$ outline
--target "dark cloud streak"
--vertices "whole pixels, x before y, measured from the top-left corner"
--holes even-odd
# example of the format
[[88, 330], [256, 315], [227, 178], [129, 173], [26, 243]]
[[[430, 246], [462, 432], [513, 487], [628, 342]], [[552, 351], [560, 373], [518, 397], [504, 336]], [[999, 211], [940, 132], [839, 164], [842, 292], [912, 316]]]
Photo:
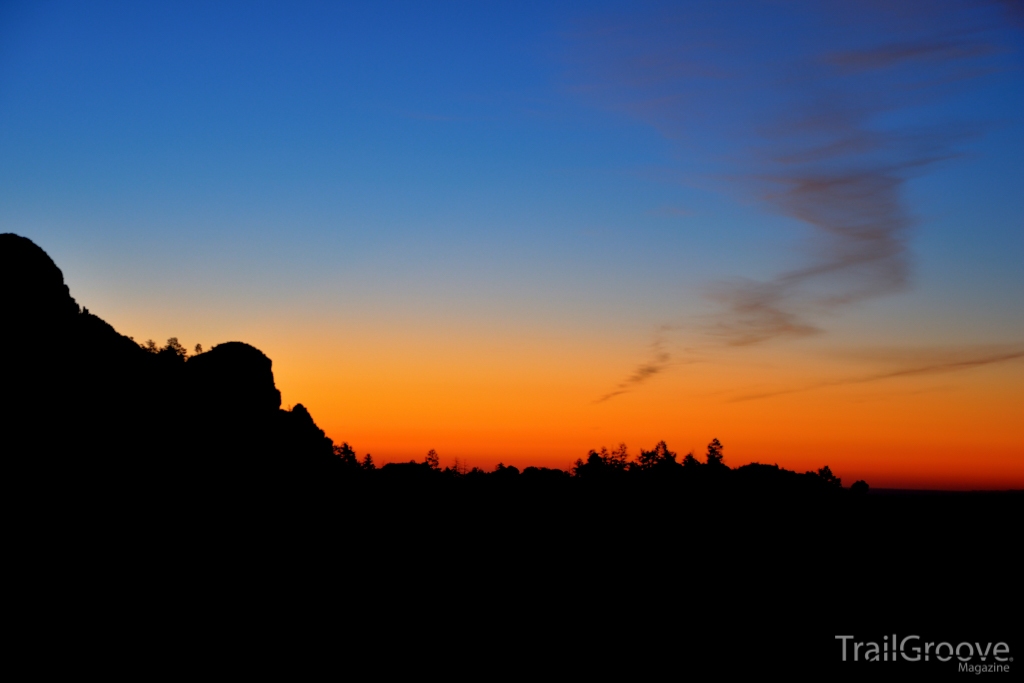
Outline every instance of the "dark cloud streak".
[[825, 57], [825, 61], [848, 71], [862, 71], [892, 68], [910, 61], [946, 61], [971, 58], [985, 55], [993, 50], [993, 46], [982, 42], [974, 42], [961, 37], [956, 39], [898, 43], [879, 46], [864, 50], [830, 54]]
[[983, 352], [964, 350], [948, 350], [944, 352], [945, 357], [935, 358], [926, 362], [912, 363], [893, 369], [865, 375], [828, 380], [799, 387], [739, 396], [729, 400], [730, 403], [758, 400], [824, 388], [868, 383], [903, 377], [946, 373], [1013, 361], [1024, 358], [1024, 348], [1010, 348]]
[[664, 349], [665, 344], [663, 334], [669, 330], [669, 326], [662, 326], [658, 331], [652, 344], [652, 351], [651, 358], [647, 361], [638, 365], [630, 375], [616, 386], [613, 390], [593, 402], [599, 404], [619, 395], [629, 392], [663, 371], [671, 364], [671, 354]]
[[[810, 227], [806, 263], [765, 280], [736, 279], [709, 286], [709, 295], [721, 308], [704, 329], [721, 345], [736, 347], [819, 334], [823, 329], [821, 319], [855, 303], [901, 291], [913, 282], [908, 243], [915, 220], [903, 203], [906, 180], [963, 154], [960, 146], [981, 132], [983, 124], [943, 119], [940, 106], [929, 111], [938, 114], [927, 127], [902, 113], [940, 103], [952, 85], [1008, 67], [998, 60], [1010, 50], [995, 35], [1003, 18], [997, 7], [958, 0], [894, 4], [863, 0], [841, 4], [809, 3], [715, 6], [715, 14], [706, 9], [681, 10], [588, 33], [583, 50], [591, 56], [590, 84], [582, 88], [606, 105], [652, 124], [670, 139], [733, 139], [734, 148], [723, 155], [740, 164], [732, 177], [733, 188]], [[750, 27], [723, 20], [732, 11], [761, 7], [767, 20], [779, 22], [778, 13], [794, 12], [800, 23], [813, 16], [822, 36], [839, 35], [839, 41], [811, 40], [808, 48], [792, 50], [786, 31], [746, 34]], [[599, 403], [630, 390], [668, 366], [668, 355], [643, 363]], [[1019, 6], [1006, 2], [1005, 9], [1019, 18]], [[877, 375], [863, 381], [898, 375]]]

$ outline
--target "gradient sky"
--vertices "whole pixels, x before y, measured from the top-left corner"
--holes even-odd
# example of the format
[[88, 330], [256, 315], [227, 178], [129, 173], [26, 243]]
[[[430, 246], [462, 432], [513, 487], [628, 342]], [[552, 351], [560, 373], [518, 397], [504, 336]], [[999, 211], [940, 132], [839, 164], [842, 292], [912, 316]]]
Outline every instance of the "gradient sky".
[[1024, 11], [1020, 2], [777, 2], [410, 3], [0, 3], [0, 230], [29, 236], [55, 259], [78, 302], [137, 340], [177, 337], [188, 346], [245, 340], [270, 355], [285, 404], [304, 403], [329, 436], [381, 461], [417, 459], [434, 447], [444, 463], [568, 466], [589, 449], [626, 442], [634, 453], [663, 439], [681, 455], [719, 437], [729, 465], [758, 461], [803, 470], [827, 464], [847, 483], [863, 478], [875, 487], [1024, 488]]

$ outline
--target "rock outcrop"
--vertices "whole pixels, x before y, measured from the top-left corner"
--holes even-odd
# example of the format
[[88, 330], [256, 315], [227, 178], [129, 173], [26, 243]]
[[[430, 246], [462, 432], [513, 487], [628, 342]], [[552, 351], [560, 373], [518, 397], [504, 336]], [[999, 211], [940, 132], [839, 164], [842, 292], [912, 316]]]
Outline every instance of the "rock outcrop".
[[148, 351], [75, 302], [53, 260], [32, 241], [11, 233], [0, 235], [0, 312], [5, 332], [0, 338], [2, 389], [2, 437], [8, 480], [33, 495], [66, 500], [87, 498], [114, 500], [161, 491], [188, 498], [215, 490], [219, 499], [317, 480], [311, 473], [336, 466], [331, 443], [302, 406], [284, 412], [269, 358], [253, 346], [232, 341], [187, 359], [181, 354]]

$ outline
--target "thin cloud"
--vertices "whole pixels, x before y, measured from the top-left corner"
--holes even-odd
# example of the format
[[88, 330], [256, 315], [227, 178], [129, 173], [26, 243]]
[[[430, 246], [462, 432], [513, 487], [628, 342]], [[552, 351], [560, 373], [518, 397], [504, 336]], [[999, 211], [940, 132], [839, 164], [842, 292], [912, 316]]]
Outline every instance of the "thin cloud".
[[[810, 391], [823, 388], [869, 383], [910, 376], [941, 374], [1014, 361], [1024, 357], [1024, 348], [1012, 347], [999, 350], [980, 351], [968, 349], [954, 349], [934, 351], [930, 354], [932, 358], [924, 362], [908, 363], [900, 367], [864, 375], [833, 379], [797, 387], [737, 396], [727, 401], [731, 403], [765, 399], [785, 395]], [[906, 355], [906, 350], [900, 355]]]
[[993, 46], [964, 39], [940, 40], [894, 43], [866, 49], [832, 54], [825, 57], [825, 61], [846, 70], [857, 71], [891, 68], [912, 60], [929, 61], [943, 61], [965, 59], [985, 55], [993, 50]]
[[718, 286], [718, 294], [712, 296], [728, 307], [730, 315], [719, 315], [717, 320], [706, 329], [708, 333], [721, 339], [729, 346], [747, 346], [760, 343], [777, 337], [804, 337], [819, 333], [821, 329], [808, 323], [791, 310], [787, 310], [788, 300], [784, 285], [748, 281], [736, 284], [723, 284]]
[[670, 326], [662, 326], [657, 332], [651, 346], [652, 350], [650, 359], [638, 365], [628, 377], [617, 385], [613, 390], [594, 401], [595, 404], [600, 404], [634, 389], [665, 370], [671, 365], [672, 358], [670, 353], [665, 350], [664, 334], [670, 330]]
[[[842, 45], [824, 42], [801, 51], [782, 34], [738, 32], [750, 27], [725, 20], [730, 4], [715, 12], [684, 9], [631, 26], [621, 21], [607, 32], [592, 32], [577, 47], [591, 61], [585, 72], [591, 95], [603, 105], [629, 114], [655, 127], [673, 142], [686, 139], [693, 150], [705, 139], [723, 141], [729, 148], [712, 152], [719, 163], [736, 164], [727, 176], [734, 190], [810, 227], [804, 263], [767, 279], [728, 279], [706, 288], [721, 309], [703, 329], [722, 346], [746, 346], [822, 333], [824, 320], [852, 304], [902, 291], [912, 284], [912, 264], [908, 244], [916, 221], [903, 202], [908, 179], [963, 155], [962, 146], [981, 133], [983, 124], [942, 119], [940, 107], [928, 128], [903, 113], [940, 102], [948, 85], [1008, 68], [1000, 42], [1001, 12], [963, 0], [894, 5], [867, 0], [835, 6], [817, 3], [749, 7], [781, 22], [776, 13], [791, 10], [820, 23], [822, 36], [841, 26]], [[645, 363], [637, 368], [661, 368], [659, 363]]]

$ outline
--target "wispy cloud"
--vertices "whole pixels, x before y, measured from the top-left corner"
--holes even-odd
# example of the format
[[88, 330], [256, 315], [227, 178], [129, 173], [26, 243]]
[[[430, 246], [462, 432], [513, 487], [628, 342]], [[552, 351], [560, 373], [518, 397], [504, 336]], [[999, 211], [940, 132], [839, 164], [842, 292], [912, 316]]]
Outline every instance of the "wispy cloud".
[[[907, 180], [962, 155], [964, 146], [982, 131], [985, 122], [954, 120], [938, 107], [950, 83], [983, 76], [1006, 66], [998, 60], [1007, 50], [992, 36], [1003, 18], [997, 5], [983, 6], [963, 0], [894, 4], [862, 0], [843, 4], [809, 3], [750, 5], [779, 26], [787, 25], [780, 15], [788, 11], [819, 25], [794, 40], [783, 30], [746, 34], [729, 19], [730, 3], [713, 13], [702, 8], [684, 16], [679, 13], [590, 34], [596, 42], [583, 46], [592, 67], [584, 72], [598, 101], [653, 125], [674, 142], [685, 136], [699, 149], [701, 139], [717, 140], [728, 148], [715, 151], [719, 164], [733, 165], [726, 174], [733, 190], [809, 227], [804, 263], [767, 279], [735, 278], [708, 286], [710, 297], [720, 307], [704, 330], [722, 346], [747, 346], [784, 338], [806, 337], [823, 331], [825, 321], [849, 305], [900, 291], [912, 284], [912, 263], [908, 245], [916, 220], [903, 201]], [[832, 30], [841, 40], [825, 40]], [[929, 111], [928, 117], [905, 113]]]
[[[805, 392], [823, 388], [869, 383], [904, 377], [950, 373], [990, 365], [1014, 361], [1024, 358], [1024, 347], [1010, 346], [990, 349], [960, 348], [917, 350], [901, 350], [866, 355], [877, 360], [891, 364], [896, 359], [897, 365], [888, 369], [866, 374], [836, 378], [795, 387], [741, 395], [731, 398], [727, 402], [740, 402], [770, 398], [790, 394]], [[910, 355], [924, 356], [916, 360], [911, 360]]]
[[[713, 331], [731, 345], [756, 343], [782, 336], [813, 334], [821, 327], [811, 316], [904, 289], [911, 283], [911, 268], [908, 240], [915, 221], [904, 203], [904, 188], [908, 178], [962, 155], [961, 146], [977, 135], [981, 124], [950, 122], [929, 128], [911, 125], [880, 131], [874, 119], [901, 106], [887, 97], [874, 104], [836, 97], [823, 104], [814, 97], [794, 96], [791, 106], [783, 112], [783, 120], [764, 126], [750, 163], [760, 170], [737, 179], [777, 212], [811, 226], [809, 259], [803, 266], [762, 281], [745, 281], [738, 285], [724, 283], [713, 289], [715, 299], [724, 305]], [[926, 54], [937, 64], [917, 69], [913, 81], [938, 77], [935, 72], [987, 52], [979, 47], [962, 44], [955, 50], [948, 43], [945, 48], [918, 46], [918, 52], [885, 50], [855, 53], [865, 61], [862, 70], [882, 67], [884, 53], [889, 67], [896, 68], [912, 54]], [[851, 93], [869, 89], [873, 79], [861, 73], [850, 87]], [[850, 52], [844, 56], [844, 65], [854, 58]], [[841, 82], [839, 73], [831, 77]]]
[[874, 46], [866, 49], [835, 53], [826, 56], [825, 60], [845, 70], [854, 71], [861, 71], [896, 67], [910, 61], [945, 61], [965, 59], [985, 55], [994, 48], [987, 43], [970, 41], [959, 37], [954, 39], [913, 41]]
[[671, 327], [666, 325], [659, 328], [651, 345], [651, 354], [648, 360], [638, 365], [629, 376], [617, 385], [613, 390], [594, 401], [595, 404], [602, 403], [610, 399], [628, 392], [636, 388], [663, 371], [672, 363], [672, 356], [665, 348], [665, 333], [670, 331]]
[[728, 345], [748, 345], [786, 336], [806, 336], [820, 331], [819, 324], [809, 319], [811, 314], [900, 290], [908, 285], [910, 268], [906, 244], [908, 230], [913, 223], [900, 202], [900, 192], [905, 180], [900, 174], [905, 168], [930, 163], [933, 159], [922, 158], [909, 161], [902, 166], [879, 166], [857, 169], [806, 168], [796, 172], [764, 177], [782, 188], [765, 198], [780, 210], [814, 227], [817, 257], [800, 268], [788, 271], [766, 281], [748, 280], [722, 283], [712, 288], [712, 297], [723, 305], [723, 310], [709, 329]]

